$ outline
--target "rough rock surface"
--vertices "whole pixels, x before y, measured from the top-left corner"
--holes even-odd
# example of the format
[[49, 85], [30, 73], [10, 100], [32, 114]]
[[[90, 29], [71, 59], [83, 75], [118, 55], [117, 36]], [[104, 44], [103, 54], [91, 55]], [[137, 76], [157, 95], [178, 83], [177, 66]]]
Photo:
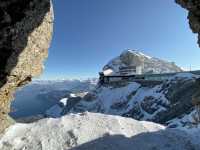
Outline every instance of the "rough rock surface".
[[9, 124], [8, 118], [7, 113], [8, 115], [11, 100], [13, 94], [17, 87], [19, 87], [29, 82], [33, 76], [37, 76], [41, 73], [43, 66], [43, 60], [47, 57], [49, 44], [51, 40], [52, 35], [53, 23], [53, 13], [50, 0], [8, 0], [1, 0], [0, 5], [0, 132], [4, 130]]
[[105, 86], [100, 85], [81, 99], [74, 104], [69, 106], [68, 102], [75, 100], [68, 99], [67, 105], [63, 108], [61, 115], [64, 115], [70, 113], [85, 112], [83, 111], [95, 112], [114, 115], [118, 115], [122, 116], [129, 117], [139, 120], [146, 120], [155, 122], [163, 124], [168, 124], [167, 122], [175, 118], [180, 117], [185, 113], [189, 113], [195, 109], [192, 103], [192, 95], [198, 91], [198, 82], [195, 80], [199, 78], [199, 75], [194, 75], [190, 73], [180, 73], [173, 76], [163, 82], [153, 86], [150, 84], [145, 86], [139, 82], [128, 82], [124, 85], [112, 84]]
[[113, 75], [120, 75], [120, 68], [125, 67], [137, 66], [141, 66], [142, 68], [141, 72], [144, 73], [166, 73], [181, 72], [182, 70], [181, 68], [177, 66], [174, 62], [169, 62], [164, 60], [158, 59], [160, 58], [151, 57], [139, 51], [135, 50], [127, 49], [128, 50], [124, 50], [121, 54], [110, 61], [103, 67], [103, 71], [110, 69], [113, 71]]
[[175, 0], [177, 3], [181, 5], [181, 6], [189, 11], [188, 15], [189, 23], [191, 28], [194, 33], [198, 33], [198, 43], [200, 47], [200, 0]]

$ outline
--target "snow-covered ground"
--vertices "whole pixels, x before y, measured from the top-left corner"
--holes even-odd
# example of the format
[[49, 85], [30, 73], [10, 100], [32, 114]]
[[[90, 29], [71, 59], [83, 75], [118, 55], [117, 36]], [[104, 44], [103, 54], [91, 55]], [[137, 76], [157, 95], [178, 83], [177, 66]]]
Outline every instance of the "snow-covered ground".
[[72, 112], [76, 112], [76, 110], [86, 111], [90, 110], [94, 112], [98, 112], [115, 115], [123, 115], [127, 113], [132, 109], [137, 106], [142, 104], [141, 103], [145, 100], [146, 97], [150, 97], [160, 103], [159, 105], [153, 104], [155, 105], [151, 107], [155, 107], [156, 111], [151, 114], [147, 112], [141, 107], [139, 112], [145, 116], [141, 117], [144, 119], [142, 120], [151, 119], [155, 116], [158, 112], [164, 109], [162, 105], [166, 105], [169, 103], [162, 92], [156, 92], [160, 90], [161, 90], [161, 86], [156, 86], [153, 88], [143, 87], [139, 84], [134, 82], [130, 83], [126, 86], [121, 87], [117, 88], [109, 87], [102, 87], [98, 89], [92, 94], [95, 94], [95, 99], [91, 102], [92, 101], [87, 101], [87, 99], [82, 101], [75, 107], [70, 111]]
[[[0, 138], [0, 149], [3, 150], [199, 150], [200, 146], [195, 139], [194, 135], [181, 130], [173, 129], [167, 129], [161, 125], [149, 122], [141, 121], [137, 121], [133, 119], [107, 115], [91, 113], [87, 113], [75, 114], [70, 114], [58, 119], [47, 119], [41, 120], [37, 122], [29, 124], [16, 124], [7, 129], [6, 133]], [[198, 136], [199, 130], [195, 130], [196, 135]]]

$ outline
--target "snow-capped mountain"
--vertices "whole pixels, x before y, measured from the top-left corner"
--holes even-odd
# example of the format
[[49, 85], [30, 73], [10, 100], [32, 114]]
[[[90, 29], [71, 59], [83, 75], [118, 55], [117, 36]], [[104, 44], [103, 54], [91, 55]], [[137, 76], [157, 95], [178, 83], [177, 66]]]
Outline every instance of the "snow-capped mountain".
[[164, 126], [150, 122], [142, 121], [137, 121], [133, 119], [116, 116], [105, 115], [101, 114], [87, 113], [82, 113], [80, 114], [70, 114], [58, 119], [44, 119], [34, 123], [28, 124], [20, 124], [18, 123], [8, 128], [4, 135], [0, 136], [0, 149], [3, 150], [95, 150], [156, 150], [199, 150], [200, 148], [199, 140], [200, 136], [200, 128], [193, 131], [194, 132], [175, 129], [166, 129]]
[[[72, 98], [70, 97], [66, 97], [66, 102], [63, 106], [62, 100], [55, 105], [46, 112], [46, 115], [52, 117], [59, 117], [66, 114], [73, 113], [85, 112], [85, 111], [129, 117], [139, 120], [146, 120], [167, 125], [170, 127], [178, 127], [177, 122], [182, 122], [177, 118], [184, 118], [185, 115], [194, 111], [194, 107], [192, 103], [192, 96], [198, 89], [196, 81], [200, 76], [187, 72], [183, 73], [177, 73], [170, 77], [166, 77], [162, 82], [158, 82], [155, 84], [153, 84], [147, 80], [143, 82], [123, 81], [104, 85], [99, 83], [96, 87], [85, 95], [81, 97], [76, 95]], [[121, 67], [136, 66], [143, 65], [143, 69], [142, 73], [162, 73], [181, 72], [179, 71], [183, 71], [173, 63], [161, 60], [160, 59], [148, 56], [138, 51], [130, 50], [125, 50], [120, 56], [113, 59], [105, 66], [103, 68], [104, 71], [110, 69], [114, 71], [113, 74], [118, 74]]]
[[196, 79], [200, 77], [200, 76], [189, 73], [179, 73], [171, 77], [166, 80], [156, 85], [147, 84], [143, 85], [142, 83], [136, 82], [128, 82], [121, 85], [119, 84], [113, 84], [105, 86], [101, 85], [97, 87], [92, 91], [86, 94], [83, 98], [77, 97], [78, 101], [72, 101], [75, 99], [67, 99], [66, 106], [61, 109], [59, 116], [64, 115], [70, 113], [76, 113], [88, 111], [114, 115], [118, 115], [126, 117], [130, 117], [139, 120], [147, 120], [168, 125], [168, 123], [170, 127], [174, 127], [170, 121], [194, 110], [191, 100], [192, 100], [192, 96], [198, 89], [196, 83]]
[[67, 90], [73, 92], [83, 92], [88, 91], [94, 88], [96, 85], [98, 81], [98, 79], [96, 78], [93, 78], [89, 79], [81, 80], [77, 79], [67, 80], [68, 79], [60, 80], [35, 80], [30, 84], [26, 86], [26, 88], [21, 89], [24, 90], [29, 90], [29, 87], [33, 89], [39, 91], [37, 90], [48, 92], [54, 90]]
[[127, 67], [136, 66], [140, 65], [142, 69], [141, 72], [142, 74], [149, 73], [166, 73], [179, 72], [183, 70], [174, 63], [175, 62], [169, 62], [164, 60], [158, 59], [160, 58], [151, 57], [140, 52], [135, 50], [133, 50], [127, 49], [129, 50], [124, 50], [121, 55], [115, 58], [110, 61], [103, 67], [103, 71], [110, 69], [113, 71], [112, 75], [117, 75], [121, 74], [119, 73], [120, 68]]

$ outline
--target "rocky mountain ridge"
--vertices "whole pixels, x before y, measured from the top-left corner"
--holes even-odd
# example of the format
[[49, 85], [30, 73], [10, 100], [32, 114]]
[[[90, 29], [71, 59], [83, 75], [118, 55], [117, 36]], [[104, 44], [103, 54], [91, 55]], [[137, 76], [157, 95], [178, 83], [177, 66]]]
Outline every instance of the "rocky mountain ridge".
[[[106, 86], [98, 86], [92, 91], [88, 93], [83, 97], [75, 96], [78, 101], [74, 101], [75, 98], [71, 99], [66, 99], [65, 106], [59, 107], [60, 111], [59, 117], [60, 116], [71, 113], [78, 113], [87, 111], [92, 112], [129, 117], [139, 120], [146, 120], [155, 122], [160, 123], [165, 125], [172, 124], [170, 121], [176, 118], [180, 118], [187, 114], [191, 113], [195, 109], [192, 103], [192, 95], [198, 90], [198, 86], [196, 81], [200, 76], [189, 73], [179, 73], [159, 84], [155, 85], [144, 86], [139, 83], [135, 82], [128, 82], [122, 85], [118, 84], [114, 84]], [[173, 127], [179, 126], [174, 124], [169, 126]], [[51, 113], [53, 114], [53, 110]]]
[[126, 50], [125, 50], [117, 57], [108, 62], [103, 68], [103, 71], [109, 69], [113, 70], [113, 74], [117, 75], [121, 74], [119, 73], [120, 68], [125, 67], [137, 66], [141, 66], [142, 68], [142, 74], [155, 73], [155, 74], [164, 73], [168, 73], [179, 72], [184, 71], [173, 62], [170, 62], [146, 55], [139, 51], [128, 49]]
[[[71, 113], [78, 113], [87, 111], [113, 115], [117, 115], [126, 117], [130, 117], [139, 120], [146, 120], [168, 125], [170, 121], [178, 117], [181, 117], [183, 114], [192, 112], [194, 109], [192, 102], [192, 97], [198, 90], [198, 83], [195, 82], [200, 76], [187, 72], [181, 73], [175, 73], [161, 81], [153, 83], [147, 79], [142, 82], [138, 81], [123, 80], [105, 84], [101, 84], [101, 82], [91, 91], [82, 97], [76, 95], [72, 98], [68, 97], [65, 99], [65, 103], [60, 102], [49, 110], [47, 111], [47, 115], [53, 117], [60, 116]], [[132, 50], [125, 50], [119, 57], [115, 58], [108, 63], [102, 70], [113, 69], [116, 74], [120, 67], [124, 66], [139, 65], [143, 60], [144, 64], [143, 71], [150, 72], [152, 69], [154, 73], [175, 72], [181, 71], [181, 69], [172, 63], [167, 62], [159, 59], [148, 56], [140, 52]], [[54, 111], [57, 112], [54, 116]], [[56, 111], [57, 108], [60, 111]]]

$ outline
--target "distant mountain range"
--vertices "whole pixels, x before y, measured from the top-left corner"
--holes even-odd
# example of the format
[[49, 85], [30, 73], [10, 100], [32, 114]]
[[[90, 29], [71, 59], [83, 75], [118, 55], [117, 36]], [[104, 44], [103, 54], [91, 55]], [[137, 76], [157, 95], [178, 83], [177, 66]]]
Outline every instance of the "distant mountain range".
[[27, 117], [31, 116], [44, 114], [46, 110], [58, 103], [58, 102], [61, 98], [69, 96], [72, 93], [82, 93], [87, 92], [93, 89], [96, 85], [98, 81], [98, 79], [94, 78], [90, 79], [84, 80], [36, 80], [34, 81], [30, 84], [18, 90], [15, 95], [15, 100], [14, 100], [11, 105], [12, 109], [10, 115], [15, 118]]

